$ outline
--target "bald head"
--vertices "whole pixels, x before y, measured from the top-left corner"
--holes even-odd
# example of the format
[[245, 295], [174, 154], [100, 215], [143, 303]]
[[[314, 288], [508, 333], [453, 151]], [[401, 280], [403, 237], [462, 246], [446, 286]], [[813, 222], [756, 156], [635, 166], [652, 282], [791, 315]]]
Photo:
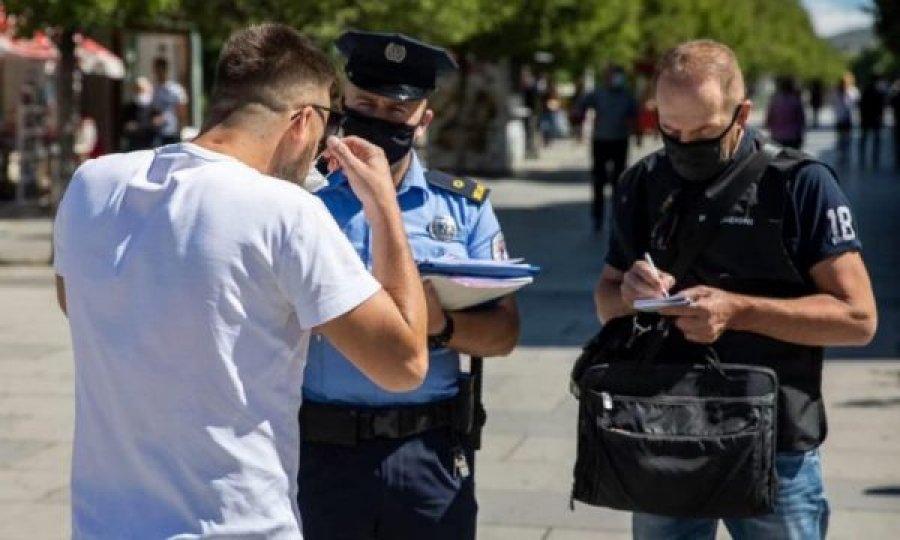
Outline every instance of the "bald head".
[[734, 52], [724, 44], [711, 40], [695, 40], [683, 43], [668, 51], [659, 61], [656, 71], [656, 82], [664, 81], [667, 86], [696, 88], [713, 81], [718, 84], [724, 99], [723, 109], [731, 110], [745, 98], [744, 80]]

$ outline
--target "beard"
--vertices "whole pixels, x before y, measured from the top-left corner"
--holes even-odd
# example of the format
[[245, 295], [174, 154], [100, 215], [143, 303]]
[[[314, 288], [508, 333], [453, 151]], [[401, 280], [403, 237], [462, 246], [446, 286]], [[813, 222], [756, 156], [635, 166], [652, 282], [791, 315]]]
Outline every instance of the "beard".
[[275, 166], [272, 175], [280, 179], [299, 185], [303, 184], [309, 171], [313, 164], [317, 153], [317, 145], [311, 145], [302, 155], [295, 159], [286, 161]]

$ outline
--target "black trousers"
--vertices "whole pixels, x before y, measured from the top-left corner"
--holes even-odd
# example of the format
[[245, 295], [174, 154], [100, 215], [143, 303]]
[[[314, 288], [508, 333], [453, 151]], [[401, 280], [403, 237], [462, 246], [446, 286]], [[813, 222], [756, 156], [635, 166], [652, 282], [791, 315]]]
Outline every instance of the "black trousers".
[[872, 142], [872, 150], [871, 161], [874, 166], [878, 166], [880, 161], [880, 137], [881, 127], [869, 126], [863, 126], [860, 131], [859, 146], [859, 165], [864, 165], [866, 161], [867, 145], [870, 138]]
[[592, 147], [592, 163], [593, 187], [592, 216], [595, 230], [601, 230], [604, 222], [604, 210], [605, 202], [603, 193], [606, 184], [614, 184], [624, 171], [627, 162], [628, 146], [628, 138], [617, 140], [593, 140]]
[[893, 128], [893, 139], [894, 149], [895, 167], [900, 170], [900, 112], [895, 113], [895, 122]]
[[[474, 452], [466, 443], [458, 441], [448, 428], [442, 428], [404, 439], [394, 440], [378, 439], [363, 441], [352, 447], [306, 442], [301, 445], [298, 481], [298, 501], [305, 537], [309, 540], [476, 540], [477, 506], [474, 487]], [[458, 451], [463, 451], [469, 468], [469, 476], [462, 476], [455, 470], [455, 456]]]

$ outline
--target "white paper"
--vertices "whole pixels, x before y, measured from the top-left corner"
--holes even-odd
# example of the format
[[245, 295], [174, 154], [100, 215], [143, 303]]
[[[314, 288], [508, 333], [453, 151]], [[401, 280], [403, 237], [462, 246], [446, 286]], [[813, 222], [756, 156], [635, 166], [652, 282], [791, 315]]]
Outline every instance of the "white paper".
[[422, 276], [424, 280], [431, 282], [434, 287], [443, 308], [450, 310], [458, 310], [478, 305], [512, 293], [524, 286], [533, 282], [533, 277], [505, 278], [457, 277], [437, 275]]

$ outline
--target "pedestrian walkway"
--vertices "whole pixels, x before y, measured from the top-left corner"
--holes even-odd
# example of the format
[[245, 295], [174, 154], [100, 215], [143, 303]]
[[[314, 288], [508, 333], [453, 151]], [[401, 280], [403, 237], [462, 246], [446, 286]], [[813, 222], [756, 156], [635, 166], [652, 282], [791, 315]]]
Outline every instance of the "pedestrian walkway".
[[[508, 358], [486, 361], [485, 399], [489, 414], [483, 449], [477, 457], [477, 487], [480, 499], [480, 540], [607, 540], [631, 538], [628, 514], [578, 505], [573, 513], [568, 509], [575, 440], [576, 404], [568, 392], [567, 376], [581, 344], [598, 329], [591, 294], [606, 251], [606, 237], [592, 234], [589, 213], [588, 146], [555, 142], [526, 172], [514, 178], [488, 180], [513, 256], [523, 256], [545, 269], [535, 284], [520, 294], [523, 335], [520, 347]], [[55, 306], [52, 269], [35, 263], [48, 259], [50, 221], [0, 220], [0, 291], [0, 540], [57, 540], [69, 537], [68, 477], [73, 416], [72, 364], [66, 322]], [[894, 273], [900, 264], [895, 238], [900, 228], [900, 180], [885, 165], [882, 170], [843, 170], [842, 182], [855, 206], [881, 310], [881, 327], [873, 345], [861, 350], [837, 351], [826, 364], [824, 393], [830, 416], [830, 434], [823, 451], [827, 488], [833, 505], [831, 539], [894, 539], [900, 529], [900, 340], [900, 293]], [[827, 155], [834, 137], [826, 130], [809, 134], [809, 150]], [[643, 149], [633, 149], [633, 155], [654, 148], [650, 139]]]

